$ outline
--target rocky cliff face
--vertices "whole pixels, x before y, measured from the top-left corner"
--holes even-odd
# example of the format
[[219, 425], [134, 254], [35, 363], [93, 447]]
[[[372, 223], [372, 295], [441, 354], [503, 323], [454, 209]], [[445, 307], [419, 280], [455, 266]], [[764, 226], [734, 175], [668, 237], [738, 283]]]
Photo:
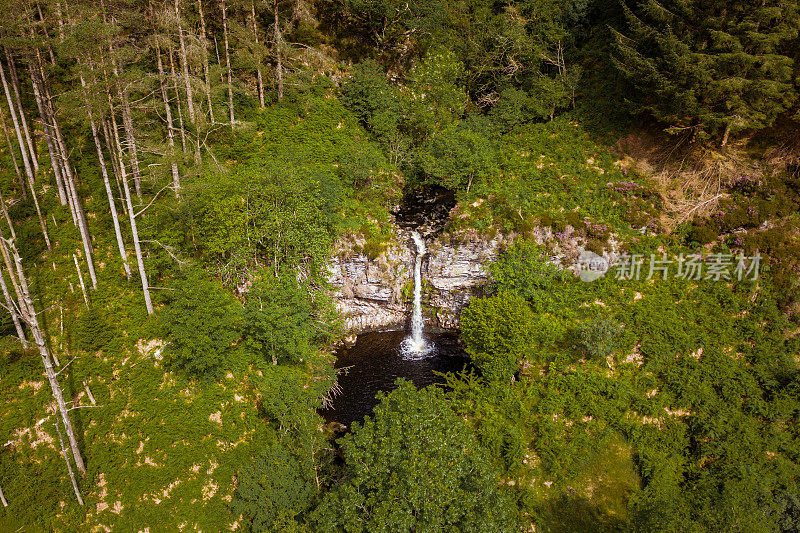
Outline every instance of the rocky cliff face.
[[344, 319], [348, 330], [355, 333], [377, 329], [401, 327], [405, 321], [407, 305], [402, 296], [403, 285], [409, 279], [414, 259], [411, 249], [396, 242], [391, 243], [388, 249], [374, 260], [362, 253], [354, 253], [352, 249], [354, 245], [364, 243], [357, 240], [353, 242], [337, 242], [337, 253], [327, 264], [328, 278], [335, 290], [334, 295], [336, 306]]
[[439, 327], [449, 329], [458, 327], [458, 320], [462, 309], [473, 295], [481, 291], [481, 287], [488, 278], [487, 268], [496, 259], [504, 240], [499, 235], [493, 239], [487, 240], [475, 234], [467, 242], [453, 243], [442, 243], [434, 240], [429, 246], [429, 254], [423, 265], [423, 277], [429, 285], [426, 290], [427, 304], [431, 309], [433, 322]]
[[[355, 253], [353, 248], [362, 249], [364, 241], [358, 238], [340, 241], [333, 256], [328, 263], [329, 280], [335, 289], [334, 298], [348, 330], [353, 333], [375, 330], [404, 328], [410, 315], [415, 251], [409, 231], [395, 226], [393, 230], [393, 238], [386, 250], [377, 257], [370, 258], [362, 253]], [[429, 235], [426, 239], [427, 252], [422, 265], [424, 313], [427, 327], [450, 329], [458, 328], [461, 311], [471, 297], [481, 292], [481, 288], [488, 278], [487, 268], [496, 259], [499, 252], [513, 241], [513, 235], [504, 237], [499, 234], [491, 239], [474, 231], [460, 234], [458, 242]], [[578, 275], [581, 255], [586, 251], [584, 239], [574, 236], [570, 227], [562, 234], [554, 234], [550, 228], [536, 228], [531, 235], [533, 239], [550, 250], [552, 262]], [[608, 249], [601, 255], [611, 264], [618, 256], [618, 243], [611, 238]]]
[[[335, 290], [336, 305], [344, 318], [348, 330], [354, 333], [372, 330], [404, 327], [409, 316], [415, 254], [409, 232], [396, 227], [393, 231], [394, 238], [384, 253], [374, 259], [352, 252], [354, 246], [364, 244], [358, 240], [338, 243], [337, 252], [328, 264], [329, 279]], [[454, 243], [441, 242], [431, 237], [427, 239], [428, 253], [424, 258], [422, 269], [427, 325], [446, 329], [457, 328], [461, 309], [487, 278], [486, 267], [495, 259], [502, 240], [498, 238], [488, 241], [476, 235], [466, 242]]]

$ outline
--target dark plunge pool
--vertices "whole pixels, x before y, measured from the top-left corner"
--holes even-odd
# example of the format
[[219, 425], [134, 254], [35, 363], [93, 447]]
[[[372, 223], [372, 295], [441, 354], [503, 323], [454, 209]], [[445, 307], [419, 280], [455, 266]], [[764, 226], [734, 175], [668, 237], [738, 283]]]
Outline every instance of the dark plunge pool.
[[349, 428], [353, 421], [362, 421], [379, 402], [374, 398], [378, 392], [394, 390], [396, 379], [402, 377], [410, 380], [419, 388], [435, 383], [443, 383], [443, 378], [434, 373], [457, 372], [463, 370], [470, 362], [462, 347], [458, 335], [449, 333], [435, 335], [428, 333], [426, 339], [435, 344], [435, 349], [422, 358], [416, 359], [407, 358], [402, 354], [401, 343], [409, 333], [402, 331], [364, 333], [358, 336], [355, 344], [351, 347], [341, 349], [337, 354], [336, 369], [350, 367], [341, 372], [338, 379], [342, 392], [335, 397], [331, 408], [319, 411], [325, 419], [343, 424]]

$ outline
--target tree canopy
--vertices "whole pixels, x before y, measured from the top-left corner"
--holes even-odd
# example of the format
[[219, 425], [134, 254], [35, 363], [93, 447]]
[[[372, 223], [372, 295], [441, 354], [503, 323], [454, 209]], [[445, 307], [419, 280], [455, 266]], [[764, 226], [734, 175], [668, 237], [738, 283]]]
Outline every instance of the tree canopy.
[[513, 505], [501, 485], [498, 471], [462, 420], [452, 411], [441, 390], [433, 387], [417, 390], [410, 382], [402, 381], [396, 389], [384, 397], [372, 416], [343, 440], [342, 445], [349, 477], [330, 492], [315, 513], [315, 521], [320, 531], [439, 531], [452, 529], [462, 531], [516, 531]]
[[691, 127], [714, 133], [725, 131], [725, 136], [747, 129], [758, 129], [771, 125], [777, 116], [792, 106], [798, 96], [794, 86], [794, 56], [791, 43], [798, 39], [798, 5], [793, 2], [740, 3], [655, 0], [622, 3], [627, 26], [616, 33], [617, 50], [614, 61], [636, 91], [629, 97], [639, 111], [646, 111], [677, 130]]

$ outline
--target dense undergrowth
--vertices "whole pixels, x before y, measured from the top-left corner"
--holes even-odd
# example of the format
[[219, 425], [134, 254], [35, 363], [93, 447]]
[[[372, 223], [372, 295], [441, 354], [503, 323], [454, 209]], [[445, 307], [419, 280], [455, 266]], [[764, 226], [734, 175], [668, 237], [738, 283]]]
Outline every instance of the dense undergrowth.
[[[482, 384], [455, 380], [454, 401], [473, 422], [483, 441], [501, 458], [535, 514], [553, 521], [553, 530], [613, 530], [618, 528], [712, 530], [734, 523], [744, 530], [773, 531], [794, 501], [797, 452], [794, 432], [797, 342], [784, 336], [789, 324], [763, 282], [738, 285], [709, 281], [697, 283], [656, 278], [639, 282], [603, 279], [590, 284], [553, 274], [548, 278], [513, 263], [536, 261], [536, 249], [513, 253], [498, 264], [496, 293], [486, 299], [517, 310], [505, 315], [486, 305], [469, 306], [463, 322], [468, 347], [497, 380]], [[548, 327], [525, 331], [517, 317], [528, 308]], [[529, 354], [509, 388], [507, 381], [520, 363], [513, 354]], [[499, 346], [490, 339], [504, 339]]]

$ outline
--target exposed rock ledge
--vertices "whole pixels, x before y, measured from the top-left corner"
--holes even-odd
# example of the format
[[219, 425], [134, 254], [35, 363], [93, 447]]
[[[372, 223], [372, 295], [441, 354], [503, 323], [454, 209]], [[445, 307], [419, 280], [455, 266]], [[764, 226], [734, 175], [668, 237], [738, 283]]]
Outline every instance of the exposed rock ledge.
[[[411, 295], [413, 287], [412, 277], [415, 255], [409, 232], [394, 226], [393, 238], [385, 252], [374, 259], [353, 251], [354, 246], [363, 247], [363, 238], [341, 240], [337, 245], [335, 253], [327, 264], [329, 279], [335, 290], [334, 299], [349, 332], [356, 333], [373, 330], [403, 328], [410, 315]], [[488, 278], [487, 268], [497, 257], [498, 253], [510, 243], [514, 235], [504, 237], [499, 234], [490, 240], [475, 231], [459, 235], [459, 242], [449, 242], [433, 238], [426, 239], [428, 251], [422, 266], [424, 311], [427, 326], [448, 329], [458, 328], [461, 311], [471, 297], [479, 293], [483, 284]], [[550, 249], [552, 262], [578, 275], [578, 258], [585, 248], [583, 239], [573, 236], [571, 228], [556, 237], [550, 228], [536, 228], [532, 234], [533, 239]], [[610, 249], [602, 254], [611, 264], [618, 257], [619, 243], [612, 238], [608, 244]]]
[[[410, 313], [410, 298], [413, 281], [412, 277], [415, 255], [410, 233], [399, 228], [393, 228], [394, 238], [384, 253], [374, 259], [352, 251], [354, 245], [363, 245], [363, 241], [339, 241], [334, 257], [328, 263], [329, 280], [335, 289], [334, 298], [349, 331], [356, 332], [403, 327]], [[476, 234], [462, 243], [443, 243], [434, 239], [427, 239], [428, 252], [422, 265], [427, 325], [448, 329], [458, 327], [458, 317], [464, 305], [487, 277], [486, 266], [495, 260], [502, 241], [500, 237], [487, 241]]]

